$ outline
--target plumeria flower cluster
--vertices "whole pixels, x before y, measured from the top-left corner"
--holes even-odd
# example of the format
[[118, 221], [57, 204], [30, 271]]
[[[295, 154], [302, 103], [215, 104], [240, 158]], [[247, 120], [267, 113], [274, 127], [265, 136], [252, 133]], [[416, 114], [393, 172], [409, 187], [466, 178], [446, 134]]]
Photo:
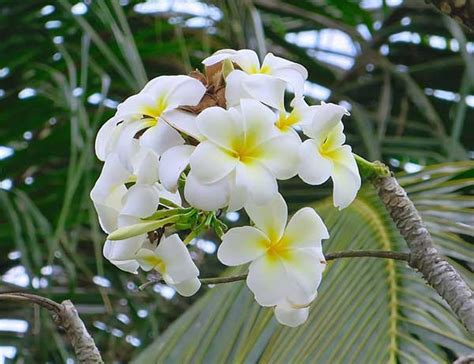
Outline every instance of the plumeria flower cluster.
[[[226, 266], [248, 265], [247, 284], [259, 305], [273, 307], [278, 322], [290, 326], [298, 326], [307, 320], [310, 303], [315, 299], [326, 263], [320, 242], [330, 236], [323, 222], [313, 208], [305, 207], [296, 212], [288, 221], [287, 205], [278, 188], [278, 181], [299, 176], [306, 184], [319, 185], [332, 178], [334, 205], [341, 210], [354, 200], [361, 183], [357, 166], [350, 146], [345, 143], [342, 120], [347, 111], [337, 104], [308, 105], [303, 98], [304, 83], [308, 76], [305, 67], [268, 53], [261, 64], [255, 52], [248, 50], [222, 50], [203, 60], [205, 74], [196, 71], [187, 76], [161, 76], [152, 80], [136, 95], [130, 97], [118, 106], [116, 114], [101, 127], [96, 138], [96, 155], [105, 164], [91, 194], [102, 228], [108, 235], [103, 251], [105, 257], [120, 269], [132, 273], [154, 270], [168, 284], [186, 297], [195, 293], [200, 289], [199, 271], [186, 246], [205, 229], [213, 229], [222, 240], [217, 257]], [[244, 208], [251, 221], [251, 225], [228, 229], [218, 217], [222, 211], [236, 211]], [[285, 106], [285, 95], [288, 90], [293, 96], [288, 110]]]

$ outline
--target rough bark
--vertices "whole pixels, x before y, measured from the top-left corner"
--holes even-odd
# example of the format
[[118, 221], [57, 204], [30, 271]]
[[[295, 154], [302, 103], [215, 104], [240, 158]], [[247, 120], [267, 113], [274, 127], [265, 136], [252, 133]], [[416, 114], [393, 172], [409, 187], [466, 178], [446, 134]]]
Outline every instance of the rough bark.
[[471, 31], [474, 31], [474, 0], [426, 0], [427, 3], [431, 3], [443, 13], [451, 17], [467, 28]]
[[459, 358], [455, 361], [454, 360], [453, 364], [474, 364], [474, 354], [470, 354], [472, 355], [464, 356], [463, 356]]
[[93, 339], [88, 332], [83, 322], [80, 318], [76, 309], [70, 300], [64, 300], [61, 304], [44, 297], [23, 292], [11, 292], [9, 293], [0, 293], [0, 300], [6, 301], [30, 303], [36, 304], [52, 312], [54, 321], [57, 326], [64, 329], [67, 337], [76, 354], [78, 363], [86, 364], [87, 363], [104, 363]]
[[474, 333], [474, 294], [472, 290], [453, 267], [439, 254], [434, 245], [431, 237], [414, 205], [408, 197], [405, 191], [393, 176], [388, 177], [382, 177], [372, 180], [381, 199], [391, 216], [401, 234], [406, 241], [410, 250], [410, 257], [408, 262], [411, 267], [421, 272], [424, 278], [439, 294], [448, 304], [470, 333]]
[[70, 300], [66, 300], [61, 303], [61, 307], [54, 317], [56, 324], [61, 326], [65, 331], [68, 338], [74, 350], [79, 363], [103, 363], [100, 353], [97, 348], [93, 339], [87, 330], [83, 322], [80, 318], [76, 309]]

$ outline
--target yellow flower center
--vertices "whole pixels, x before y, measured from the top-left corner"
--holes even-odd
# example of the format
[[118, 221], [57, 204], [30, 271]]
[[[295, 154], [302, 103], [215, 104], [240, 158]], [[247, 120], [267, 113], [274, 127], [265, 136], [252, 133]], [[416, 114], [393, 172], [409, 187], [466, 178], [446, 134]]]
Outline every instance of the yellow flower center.
[[278, 129], [282, 131], [286, 131], [291, 127], [299, 122], [299, 117], [298, 113], [294, 110], [289, 114], [287, 115], [284, 111], [279, 113], [279, 117], [276, 123], [275, 124]]
[[288, 248], [288, 242], [283, 238], [277, 241], [272, 241], [269, 243], [267, 243], [267, 255], [271, 260], [276, 259], [278, 258], [286, 260], [288, 259], [290, 255], [290, 251]]
[[248, 69], [248, 73], [251, 74], [270, 74], [271, 70], [269, 66], [267, 65], [265, 65], [260, 68], [258, 68], [254, 65], [253, 65]]
[[159, 273], [164, 274], [166, 271], [166, 265], [164, 261], [158, 257], [154, 255], [150, 255], [143, 258], [143, 261], [147, 264], [153, 266], [153, 269], [157, 270]]
[[156, 118], [160, 117], [163, 112], [167, 107], [167, 101], [165, 96], [160, 96], [157, 100], [155, 104], [155, 105], [150, 106], [146, 106], [143, 111], [144, 115], [150, 116]]

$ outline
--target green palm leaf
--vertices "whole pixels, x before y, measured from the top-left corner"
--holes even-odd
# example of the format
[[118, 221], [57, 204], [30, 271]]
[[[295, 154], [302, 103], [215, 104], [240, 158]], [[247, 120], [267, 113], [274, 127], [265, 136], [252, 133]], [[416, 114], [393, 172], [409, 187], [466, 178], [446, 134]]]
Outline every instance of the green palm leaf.
[[[272, 309], [259, 307], [244, 282], [215, 286], [149, 347], [136, 358], [135, 362], [251, 363], [258, 362], [285, 363], [289, 362], [360, 363], [400, 362], [405, 363], [440, 363], [474, 350], [472, 339], [435, 291], [425, 284], [422, 278], [402, 262], [370, 258], [336, 260], [330, 262], [319, 290], [319, 296], [314, 303], [307, 323], [296, 329], [287, 328], [278, 324], [273, 317]], [[456, 235], [463, 227], [462, 221], [472, 216], [473, 199], [465, 195], [465, 209], [449, 210], [449, 203], [459, 200], [467, 185], [473, 182], [474, 162], [463, 162], [430, 167], [415, 175], [401, 176], [400, 180], [413, 198], [434, 235], [436, 243], [467, 279], [472, 281], [472, 274], [466, 269], [474, 264], [474, 256], [470, 244]], [[332, 237], [324, 245], [326, 251], [374, 249], [404, 251], [406, 246], [380, 202], [370, 189], [366, 188], [350, 207], [339, 213], [327, 199], [314, 205], [327, 224]], [[232, 269], [225, 274], [236, 274], [240, 269]]]

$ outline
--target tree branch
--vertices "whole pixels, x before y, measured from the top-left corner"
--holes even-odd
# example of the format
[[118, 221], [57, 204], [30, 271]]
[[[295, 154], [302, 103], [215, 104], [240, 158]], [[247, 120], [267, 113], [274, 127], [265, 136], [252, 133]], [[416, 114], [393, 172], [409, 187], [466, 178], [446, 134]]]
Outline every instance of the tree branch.
[[435, 6], [438, 10], [454, 19], [458, 22], [463, 25], [471, 31], [474, 31], [474, 0], [424, 0], [428, 3], [430, 3]]
[[[385, 171], [377, 176], [377, 172], [367, 176], [376, 188], [379, 196], [406, 242], [410, 250], [409, 266], [421, 272], [424, 278], [448, 304], [470, 333], [474, 333], [474, 293], [451, 264], [441, 257], [434, 245], [431, 237], [414, 205], [398, 182], [395, 177], [386, 174], [389, 168], [385, 167]], [[369, 162], [356, 155], [357, 162], [363, 175], [363, 171], [368, 168]], [[380, 169], [380, 162], [374, 166]]]
[[64, 329], [77, 357], [79, 363], [104, 363], [98, 350], [93, 339], [88, 332], [83, 322], [80, 318], [76, 309], [70, 300], [64, 300], [61, 304], [44, 297], [32, 294], [20, 292], [14, 292], [10, 293], [0, 293], [0, 300], [16, 302], [23, 302], [36, 304], [52, 312], [54, 321], [57, 326]]
[[[359, 251], [345, 251], [329, 253], [325, 255], [325, 260], [329, 261], [337, 259], [346, 258], [366, 257], [383, 258], [405, 261], [409, 261], [409, 254], [390, 251], [370, 250], [361, 250]], [[247, 279], [247, 274], [223, 277], [201, 278], [200, 280], [202, 284], [214, 284], [229, 283]], [[157, 279], [155, 280], [151, 280], [145, 283], [139, 287], [139, 290], [142, 290], [153, 284], [161, 281], [161, 279]]]

